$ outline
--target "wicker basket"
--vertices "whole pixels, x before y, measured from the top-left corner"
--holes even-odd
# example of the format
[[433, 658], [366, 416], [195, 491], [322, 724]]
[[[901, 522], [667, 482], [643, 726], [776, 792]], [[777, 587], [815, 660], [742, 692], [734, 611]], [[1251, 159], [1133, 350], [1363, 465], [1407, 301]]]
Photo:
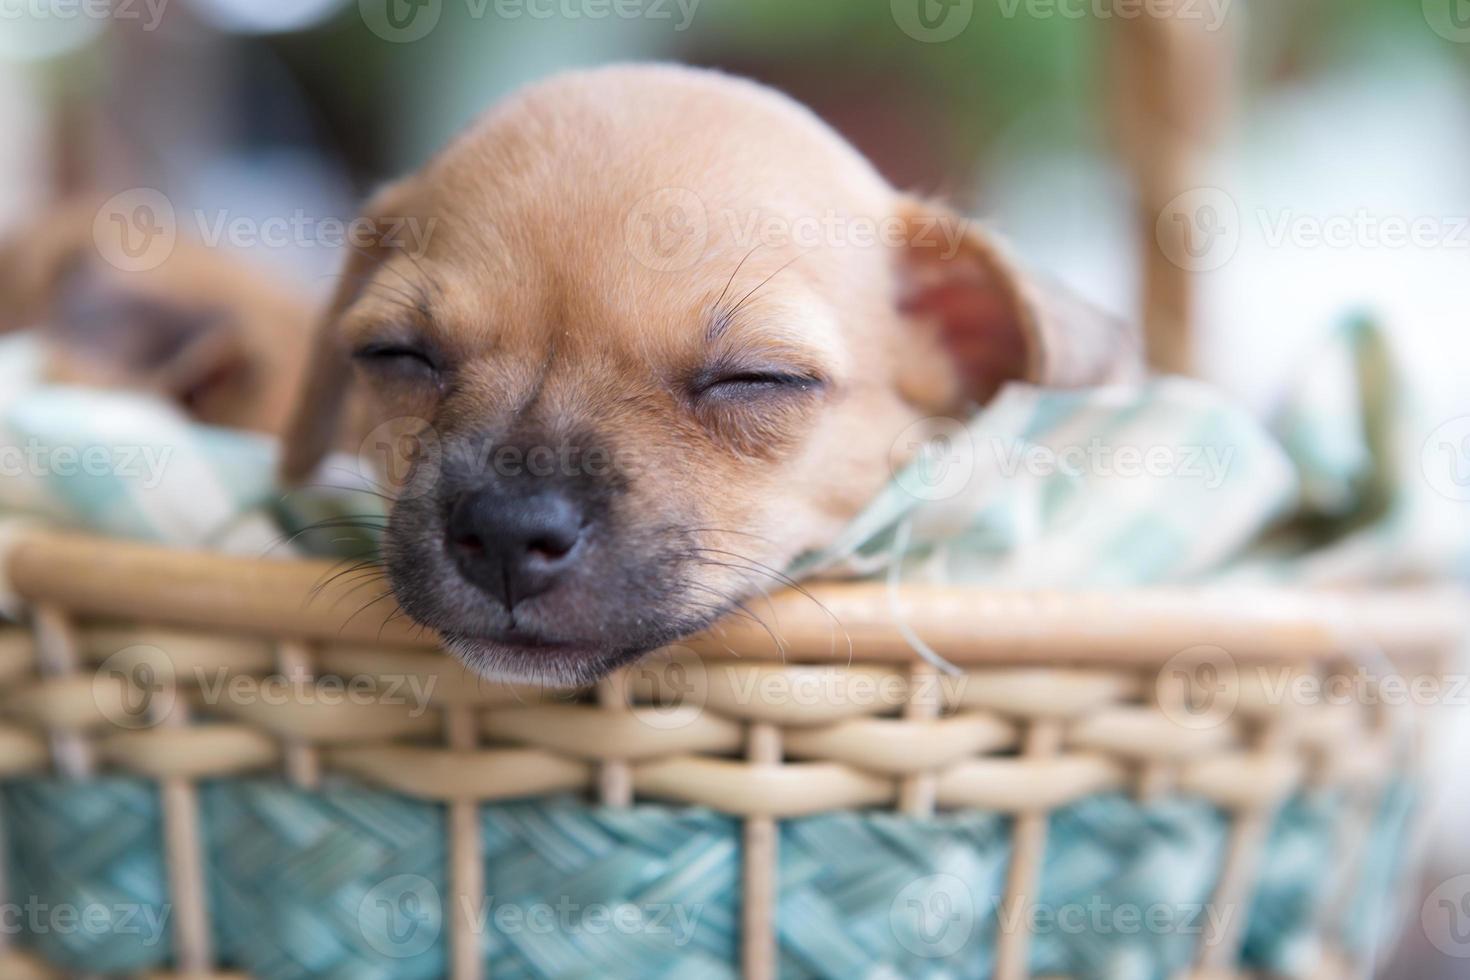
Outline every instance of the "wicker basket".
[[[1006, 856], [995, 895], [967, 879], [968, 929], [989, 930], [987, 972], [1002, 979], [1028, 976], [1037, 919], [992, 920], [1036, 902], [1059, 815], [1088, 801], [1204, 801], [1221, 816], [1222, 837], [1207, 884], [1209, 907], [1242, 912], [1193, 942], [1187, 960], [1204, 975], [1239, 976], [1270, 843], [1288, 800], [1332, 798], [1333, 806], [1310, 833], [1329, 849], [1307, 909], [1320, 976], [1348, 976], [1362, 868], [1384, 800], [1412, 780], [1417, 721], [1363, 678], [1363, 657], [1382, 657], [1371, 673], [1430, 679], [1467, 627], [1458, 597], [1430, 593], [1330, 594], [1146, 591], [1086, 595], [911, 588], [896, 597], [900, 617], [964, 670], [954, 677], [934, 673], [894, 628], [894, 597], [872, 585], [820, 585], [817, 604], [800, 594], [776, 595], [765, 619], [780, 635], [780, 649], [762, 626], [738, 619], [574, 698], [475, 680], [379, 602], [362, 610], [351, 585], [338, 582], [311, 597], [330, 569], [322, 563], [236, 559], [34, 531], [10, 549], [6, 576], [31, 609], [33, 630], [0, 634], [5, 719], [0, 736], [13, 869], [31, 890], [11, 903], [99, 894], [138, 871], [88, 865], [95, 881], [44, 864], [73, 848], [53, 825], [97, 807], [68, 804], [67, 789], [126, 773], [132, 797], [156, 797], [158, 852], [170, 929], [155, 950], [103, 961], [49, 933], [27, 939], [72, 970], [173, 969], [171, 976], [222, 976], [220, 962], [274, 976], [319, 975], [313, 967], [273, 968], [221, 935], [240, 915], [230, 872], [247, 837], [220, 816], [223, 787], [265, 772], [307, 799], [343, 781], [433, 803], [443, 842], [416, 880], [442, 882], [444, 910], [473, 908], [487, 893], [486, 874], [512, 862], [482, 821], [522, 819], [502, 801], [575, 793], [593, 796], [604, 821], [659, 800], [664, 821], [684, 812], [742, 827], [722, 851], [739, 857], [737, 944], [744, 977], [771, 977], [799, 951], [778, 912], [793, 902], [789, 849], [807, 846], [789, 827], [858, 811], [895, 810], [915, 826], [934, 826], [935, 809], [1003, 818]], [[440, 973], [462, 980], [493, 973], [503, 928], [444, 911]], [[904, 937], [904, 895], [949, 880], [920, 859], [895, 877], [866, 878], [903, 950], [935, 939]], [[5, 977], [51, 974], [18, 948], [0, 967]], [[331, 975], [418, 976], [402, 958]], [[952, 968], [962, 948], [922, 947], [915, 963]], [[268, 676], [297, 679], [272, 698], [256, 682]], [[1349, 678], [1324, 699], [1307, 680]], [[391, 696], [392, 689], [421, 691], [423, 701]]]
[[[473, 679], [382, 601], [360, 606], [382, 583], [335, 581], [323, 563], [246, 560], [33, 531], [5, 550], [0, 575], [25, 602], [31, 628], [0, 633], [0, 822], [5, 828], [0, 978], [115, 974], [191, 977], [681, 976], [1107, 976], [1355, 976], [1394, 929], [1384, 904], [1404, 875], [1423, 711], [1446, 656], [1468, 633], [1461, 597], [1437, 592], [1316, 593], [1158, 590], [1051, 594], [830, 584], [772, 598], [763, 623], [735, 620], [573, 698]], [[1212, 127], [1222, 118], [1228, 46], [1184, 17], [1116, 18], [1112, 106], [1137, 193], [1145, 325], [1155, 366], [1187, 372], [1192, 276], [1165, 257], [1177, 227], [1157, 219], [1181, 192], [1198, 185]], [[491, 896], [575, 897], [617, 910], [654, 901], [709, 910], [684, 947], [637, 927], [627, 936], [556, 927], [543, 934], [484, 915]], [[1058, 940], [1057, 922], [1091, 895], [1136, 912], [1197, 906], [1222, 914], [1210, 930], [1186, 930], [1173, 918], [1139, 934], [1114, 918]], [[143, 939], [10, 918], [38, 907], [144, 911], [156, 929]], [[899, 621], [963, 670], [944, 676], [914, 654]], [[397, 911], [432, 929], [394, 930]]]

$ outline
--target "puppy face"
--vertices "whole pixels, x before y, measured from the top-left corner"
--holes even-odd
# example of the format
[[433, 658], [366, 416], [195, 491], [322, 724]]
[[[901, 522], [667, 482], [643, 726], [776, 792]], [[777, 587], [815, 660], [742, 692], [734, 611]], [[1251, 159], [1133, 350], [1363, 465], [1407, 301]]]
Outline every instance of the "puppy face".
[[[560, 683], [586, 682], [649, 650], [702, 628], [764, 589], [778, 587], [790, 560], [827, 542], [890, 477], [893, 441], [912, 422], [988, 395], [1008, 378], [1046, 378], [1048, 320], [989, 248], [959, 220], [899, 197], [857, 154], [804, 110], [771, 92], [715, 74], [670, 68], [619, 68], [561, 77], [521, 93], [482, 120], [416, 175], [382, 193], [369, 208], [376, 228], [413, 226], [429, 231], [412, 254], [386, 241], [355, 254], [326, 322], [288, 451], [287, 476], [302, 477], [337, 439], [348, 396], [362, 397], [364, 425], [412, 437], [420, 450], [392, 480], [397, 495], [384, 548], [393, 588], [407, 613], [437, 631], [464, 660], [497, 677]], [[1072, 381], [1100, 376], [1099, 364], [1073, 355]]]

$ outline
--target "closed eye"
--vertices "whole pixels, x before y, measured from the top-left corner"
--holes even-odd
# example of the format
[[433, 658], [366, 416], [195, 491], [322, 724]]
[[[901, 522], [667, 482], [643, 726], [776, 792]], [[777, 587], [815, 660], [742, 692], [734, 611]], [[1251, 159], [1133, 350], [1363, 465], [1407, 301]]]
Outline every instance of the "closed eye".
[[402, 377], [420, 376], [438, 378], [440, 367], [431, 356], [421, 349], [407, 344], [385, 342], [368, 344], [354, 351], [353, 356], [355, 361], [371, 370], [393, 374]]
[[822, 379], [811, 375], [791, 372], [771, 371], [743, 371], [723, 374], [709, 374], [697, 379], [694, 385], [695, 395], [702, 397], [735, 397], [784, 392], [800, 393], [819, 390], [823, 385]]

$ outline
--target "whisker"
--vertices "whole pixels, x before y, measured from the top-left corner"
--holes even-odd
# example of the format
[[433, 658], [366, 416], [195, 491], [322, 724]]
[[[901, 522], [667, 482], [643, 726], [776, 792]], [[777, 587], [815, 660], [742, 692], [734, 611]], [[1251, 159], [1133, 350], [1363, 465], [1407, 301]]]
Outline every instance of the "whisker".
[[[754, 614], [742, 601], [718, 592], [712, 588], [695, 583], [690, 583], [718, 596], [726, 602], [723, 612], [729, 612], [732, 607], [737, 608], [748, 618], [763, 629], [770, 636], [784, 664], [787, 658], [787, 647], [772, 625]], [[740, 572], [750, 570], [723, 562], [696, 558], [700, 564]], [[764, 588], [757, 583], [748, 583], [765, 593]], [[768, 601], [770, 595], [766, 593]]]
[[[715, 605], [706, 607], [701, 611], [719, 616], [722, 620], [726, 616], [748, 620], [770, 632], [770, 627], [758, 617], [740, 600], [701, 583], [688, 583], [689, 587], [696, 588], [715, 597], [718, 601]], [[726, 630], [718, 618], [711, 624], [711, 628], [719, 630], [723, 636]], [[722, 645], [733, 656], [739, 659], [741, 655], [722, 641]], [[782, 645], [779, 637], [772, 633], [772, 639], [780, 650]]]
[[[352, 248], [360, 254], [375, 261], [376, 268], [392, 273], [418, 295], [414, 306], [420, 314], [427, 316], [429, 312], [426, 293], [422, 284], [410, 279], [404, 273], [397, 269], [386, 259], [381, 259], [363, 247], [348, 243]], [[406, 251], [399, 250], [392, 254], [403, 256], [411, 262], [419, 272], [432, 282], [414, 257]]]
[[362, 493], [378, 497], [389, 503], [395, 503], [396, 499], [380, 492], [362, 487], [355, 487], [323, 483], [313, 483], [298, 485], [281, 496], [283, 501], [295, 493], [310, 489], [334, 491], [345, 493]]
[[[366, 569], [381, 570], [384, 566], [380, 559], [362, 556], [345, 559], [333, 566], [308, 593], [308, 600], [316, 599], [327, 588], [333, 583], [344, 576], [357, 573]], [[342, 565], [349, 565], [350, 567], [338, 568]]]
[[416, 312], [422, 313], [421, 301], [409, 292], [391, 284], [382, 282], [372, 277], [341, 272], [326, 274], [317, 278], [329, 278], [349, 280], [361, 283], [367, 287], [381, 289], [389, 291], [390, 296], [398, 298]]
[[[342, 601], [368, 587], [375, 584], [380, 584], [385, 580], [375, 569], [369, 570], [359, 570], [356, 574], [359, 580], [349, 588], [345, 589], [332, 603], [328, 608], [334, 610], [339, 607]], [[367, 571], [371, 574], [363, 574]]]
[[852, 665], [854, 654], [854, 644], [850, 633], [830, 609], [801, 584], [786, 574], [748, 557], [719, 549], [701, 548], [693, 548], [694, 552], [714, 554], [720, 554], [746, 563], [752, 570], [768, 576], [774, 580], [814, 603], [845, 636], [848, 649], [848, 666]]
[[723, 304], [735, 279], [750, 257], [764, 245], [764, 243], [758, 243], [744, 255], [733, 271], [720, 295], [711, 307], [711, 319], [714, 324], [722, 325], [728, 321], [728, 314], [723, 309]]
[[395, 603], [395, 607], [382, 621], [377, 632], [377, 640], [381, 641], [384, 630], [393, 622], [402, 616], [406, 615], [403, 609]]
[[[400, 255], [410, 262], [428, 284], [433, 287], [436, 292], [442, 295], [442, 289], [435, 278], [427, 272], [411, 252], [404, 250], [399, 250], [394, 253]], [[421, 283], [411, 283], [424, 296], [425, 306], [424, 311], [427, 315], [427, 306], [428, 294]], [[396, 270], [391, 270], [398, 274], [406, 281], [410, 281]]]
[[780, 273], [788, 268], [799, 259], [804, 257], [804, 254], [798, 254], [783, 264], [763, 280], [740, 300], [728, 313], [727, 317], [732, 317], [762, 288]]
[[341, 466], [332, 466], [325, 472], [329, 473], [334, 471], [345, 474], [351, 477], [355, 477], [370, 485], [381, 493], [381, 488], [386, 488], [386, 485], [381, 483], [366, 472], [359, 470], [355, 471]]
[[364, 531], [381, 532], [386, 530], [386, 524], [371, 524], [367, 520], [378, 520], [382, 518], [370, 518], [360, 515], [346, 517], [330, 518], [307, 525], [288, 535], [284, 535], [264, 549], [261, 556], [268, 556], [279, 548], [292, 544], [304, 535], [319, 531], [342, 529], [354, 529]]
[[748, 537], [770, 544], [772, 539], [749, 532], [729, 528], [711, 527], [691, 527], [680, 529], [687, 534], [702, 533], [727, 534]]
[[392, 589], [387, 589], [362, 606], [345, 620], [339, 628], [338, 633], [339, 636], [355, 618], [363, 612], [392, 595]]

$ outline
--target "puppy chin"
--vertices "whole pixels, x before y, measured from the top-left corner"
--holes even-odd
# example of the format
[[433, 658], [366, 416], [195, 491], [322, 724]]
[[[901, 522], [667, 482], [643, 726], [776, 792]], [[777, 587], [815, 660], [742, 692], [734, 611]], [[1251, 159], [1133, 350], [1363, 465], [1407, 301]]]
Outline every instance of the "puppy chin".
[[636, 660], [648, 651], [642, 650], [618, 651], [570, 646], [521, 646], [495, 640], [441, 631], [440, 637], [445, 649], [481, 676], [497, 682], [554, 688], [581, 688], [591, 685], [618, 668]]

